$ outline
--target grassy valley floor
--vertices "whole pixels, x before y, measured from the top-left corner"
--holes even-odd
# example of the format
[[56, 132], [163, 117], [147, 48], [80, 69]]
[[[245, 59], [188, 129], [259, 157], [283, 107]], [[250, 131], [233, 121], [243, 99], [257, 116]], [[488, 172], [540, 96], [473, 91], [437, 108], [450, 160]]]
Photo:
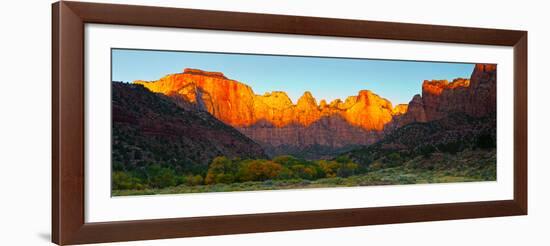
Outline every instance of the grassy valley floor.
[[370, 170], [366, 173], [350, 176], [346, 178], [338, 177], [313, 180], [298, 179], [280, 180], [272, 180], [224, 184], [198, 185], [193, 186], [183, 185], [158, 189], [128, 190], [113, 190], [113, 196], [170, 194], [214, 192], [245, 191], [291, 189], [319, 188], [334, 187], [348, 187], [361, 186], [441, 183], [472, 182], [479, 181], [496, 181], [496, 151], [467, 150], [456, 154], [442, 153], [433, 153], [428, 156], [420, 156], [394, 166], [386, 164], [382, 165], [372, 164]]

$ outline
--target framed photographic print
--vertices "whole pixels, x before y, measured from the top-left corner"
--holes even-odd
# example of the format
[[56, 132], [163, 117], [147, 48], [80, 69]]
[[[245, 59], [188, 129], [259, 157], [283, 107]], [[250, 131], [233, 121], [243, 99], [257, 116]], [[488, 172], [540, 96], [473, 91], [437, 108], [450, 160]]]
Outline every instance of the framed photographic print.
[[52, 67], [52, 229], [53, 241], [59, 245], [289, 230], [520, 215], [527, 215], [527, 31], [519, 31], [275, 15], [61, 1], [53, 4]]

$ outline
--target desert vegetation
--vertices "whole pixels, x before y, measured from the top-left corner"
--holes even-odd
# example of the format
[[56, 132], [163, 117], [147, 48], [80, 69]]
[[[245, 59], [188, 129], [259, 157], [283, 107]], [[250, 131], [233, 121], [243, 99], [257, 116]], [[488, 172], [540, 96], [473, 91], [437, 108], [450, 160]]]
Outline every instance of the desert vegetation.
[[180, 185], [191, 186], [225, 184], [251, 182], [271, 180], [315, 180], [323, 178], [332, 178], [336, 177], [345, 178], [365, 171], [360, 168], [358, 164], [352, 162], [345, 157], [334, 160], [327, 160], [311, 161], [303, 159], [299, 159], [292, 156], [279, 156], [270, 160], [266, 159], [231, 159], [224, 156], [218, 156], [208, 166], [201, 170], [197, 168], [194, 172], [184, 172], [178, 173], [171, 168], [156, 164], [148, 165], [144, 168], [131, 171], [126, 171], [119, 169], [115, 169], [112, 175], [113, 187], [116, 190], [140, 190], [152, 188], [163, 188]]
[[307, 188], [410, 184], [485, 181], [496, 180], [496, 153], [494, 149], [467, 149], [453, 154], [435, 150], [428, 155], [419, 155], [414, 158], [405, 159], [396, 152], [366, 165], [362, 165], [355, 163], [346, 157], [340, 157], [333, 160], [323, 160], [311, 161], [288, 156], [280, 156], [270, 160], [262, 159], [231, 159], [222, 156], [215, 158], [209, 166], [201, 173], [177, 173], [169, 168], [164, 168], [160, 165], [150, 165], [146, 170], [129, 172], [119, 171], [113, 171], [113, 196], [136, 195], [211, 192]]

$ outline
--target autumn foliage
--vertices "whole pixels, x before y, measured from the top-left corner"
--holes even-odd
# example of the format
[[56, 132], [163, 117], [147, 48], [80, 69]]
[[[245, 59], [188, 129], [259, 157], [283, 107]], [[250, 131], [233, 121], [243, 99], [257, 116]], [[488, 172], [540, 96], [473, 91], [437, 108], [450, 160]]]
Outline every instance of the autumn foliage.
[[310, 161], [289, 156], [281, 156], [277, 157], [272, 160], [231, 159], [222, 156], [214, 159], [210, 165], [205, 180], [205, 184], [230, 183], [253, 181], [296, 179], [314, 180], [322, 178], [341, 177], [346, 177], [355, 174], [359, 168], [358, 165], [348, 160], [336, 160], [332, 161], [328, 160]]

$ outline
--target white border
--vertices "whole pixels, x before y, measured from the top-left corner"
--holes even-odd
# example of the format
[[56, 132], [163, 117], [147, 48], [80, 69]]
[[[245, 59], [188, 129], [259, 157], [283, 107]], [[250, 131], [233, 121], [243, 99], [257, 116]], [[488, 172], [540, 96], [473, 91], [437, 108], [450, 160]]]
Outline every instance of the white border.
[[[85, 222], [97, 222], [221, 215], [368, 207], [495, 200], [513, 199], [513, 52], [511, 47], [449, 44], [421, 42], [391, 41], [345, 38], [198, 30], [90, 24], [85, 25], [85, 106], [86, 118], [85, 147]], [[193, 50], [200, 51], [340, 57], [491, 63], [498, 63], [497, 110], [497, 182], [488, 182], [412, 185], [265, 191], [209, 193], [147, 196], [120, 197], [110, 198], [110, 55], [111, 47], [170, 50]]]

